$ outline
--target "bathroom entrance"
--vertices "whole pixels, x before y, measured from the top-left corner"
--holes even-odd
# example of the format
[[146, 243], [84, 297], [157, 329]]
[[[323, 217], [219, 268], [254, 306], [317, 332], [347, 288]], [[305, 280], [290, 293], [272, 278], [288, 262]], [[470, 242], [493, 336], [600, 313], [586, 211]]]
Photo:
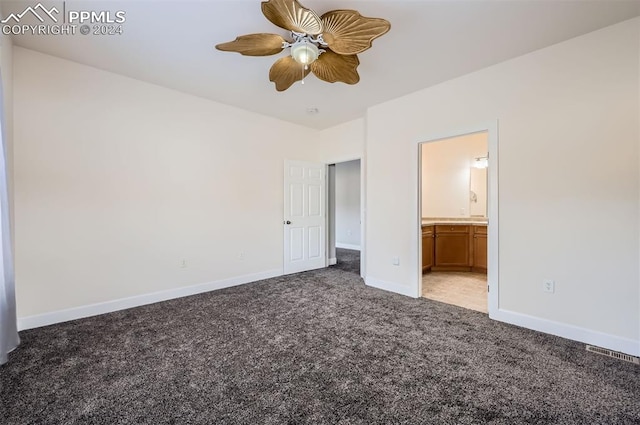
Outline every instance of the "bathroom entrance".
[[482, 312], [488, 314], [488, 284], [489, 188], [489, 131], [481, 131], [419, 144], [420, 168], [420, 190], [421, 289], [422, 297]]

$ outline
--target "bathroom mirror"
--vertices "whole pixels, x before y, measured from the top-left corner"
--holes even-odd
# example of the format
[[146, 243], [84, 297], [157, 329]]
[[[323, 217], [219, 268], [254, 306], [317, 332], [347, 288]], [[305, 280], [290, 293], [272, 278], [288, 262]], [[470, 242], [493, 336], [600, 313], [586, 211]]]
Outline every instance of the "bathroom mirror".
[[482, 168], [470, 167], [469, 200], [469, 213], [471, 217], [487, 217], [487, 168]]
[[481, 132], [421, 144], [421, 216], [429, 218], [469, 218], [474, 217], [480, 219], [487, 217], [487, 171], [489, 164], [487, 152], [488, 146], [487, 132]]

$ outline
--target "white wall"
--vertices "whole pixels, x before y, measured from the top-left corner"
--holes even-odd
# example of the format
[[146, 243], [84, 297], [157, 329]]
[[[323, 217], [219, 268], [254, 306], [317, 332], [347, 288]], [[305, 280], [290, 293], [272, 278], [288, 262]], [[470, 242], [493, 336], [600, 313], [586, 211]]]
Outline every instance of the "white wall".
[[[422, 217], [470, 217], [470, 185], [471, 169], [475, 158], [487, 156], [488, 142], [486, 133], [477, 133], [468, 135], [440, 140], [422, 144]], [[484, 203], [486, 207], [486, 196]]]
[[335, 234], [336, 246], [342, 248], [355, 249], [359, 250], [361, 241], [360, 237], [361, 191], [361, 173], [360, 160], [354, 160], [335, 164]]
[[316, 156], [325, 163], [337, 163], [361, 158], [364, 154], [365, 148], [365, 119], [357, 119], [320, 131], [315, 134], [313, 144], [316, 150]]
[[[14, 48], [16, 243], [16, 264], [19, 318], [203, 283], [238, 281], [282, 273], [283, 159], [318, 160], [310, 144], [296, 136], [302, 131], [313, 136], [312, 130], [21, 48]], [[187, 267], [181, 268], [183, 258]]]
[[[498, 120], [499, 130], [499, 306], [501, 319], [640, 355], [639, 232], [639, 61], [640, 17], [526, 55], [369, 109], [366, 122], [367, 192], [367, 282], [393, 290], [418, 295], [418, 143]], [[541, 285], [544, 278], [556, 280], [555, 294], [542, 293]], [[400, 266], [394, 266], [391, 258], [400, 257]]]

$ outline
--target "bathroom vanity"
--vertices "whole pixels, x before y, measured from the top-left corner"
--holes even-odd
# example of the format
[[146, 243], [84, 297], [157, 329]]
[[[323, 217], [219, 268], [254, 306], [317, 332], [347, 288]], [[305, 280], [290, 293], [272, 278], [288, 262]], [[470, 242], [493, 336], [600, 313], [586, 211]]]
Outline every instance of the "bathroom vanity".
[[423, 220], [422, 227], [422, 267], [423, 273], [430, 271], [470, 271], [482, 273], [487, 273], [487, 222], [461, 222], [430, 220]]

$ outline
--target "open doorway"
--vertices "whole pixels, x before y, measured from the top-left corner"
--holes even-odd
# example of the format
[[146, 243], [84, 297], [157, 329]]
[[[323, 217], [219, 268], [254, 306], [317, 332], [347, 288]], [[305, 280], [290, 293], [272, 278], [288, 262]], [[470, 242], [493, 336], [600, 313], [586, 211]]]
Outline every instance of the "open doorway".
[[336, 268], [361, 275], [362, 239], [362, 194], [361, 190], [362, 182], [362, 172], [360, 159], [329, 164], [328, 175], [328, 242], [329, 264]]
[[488, 199], [489, 135], [488, 130], [474, 133], [420, 143], [420, 171], [421, 263], [422, 274], [420, 296], [482, 312], [488, 314], [488, 246], [489, 220]]

